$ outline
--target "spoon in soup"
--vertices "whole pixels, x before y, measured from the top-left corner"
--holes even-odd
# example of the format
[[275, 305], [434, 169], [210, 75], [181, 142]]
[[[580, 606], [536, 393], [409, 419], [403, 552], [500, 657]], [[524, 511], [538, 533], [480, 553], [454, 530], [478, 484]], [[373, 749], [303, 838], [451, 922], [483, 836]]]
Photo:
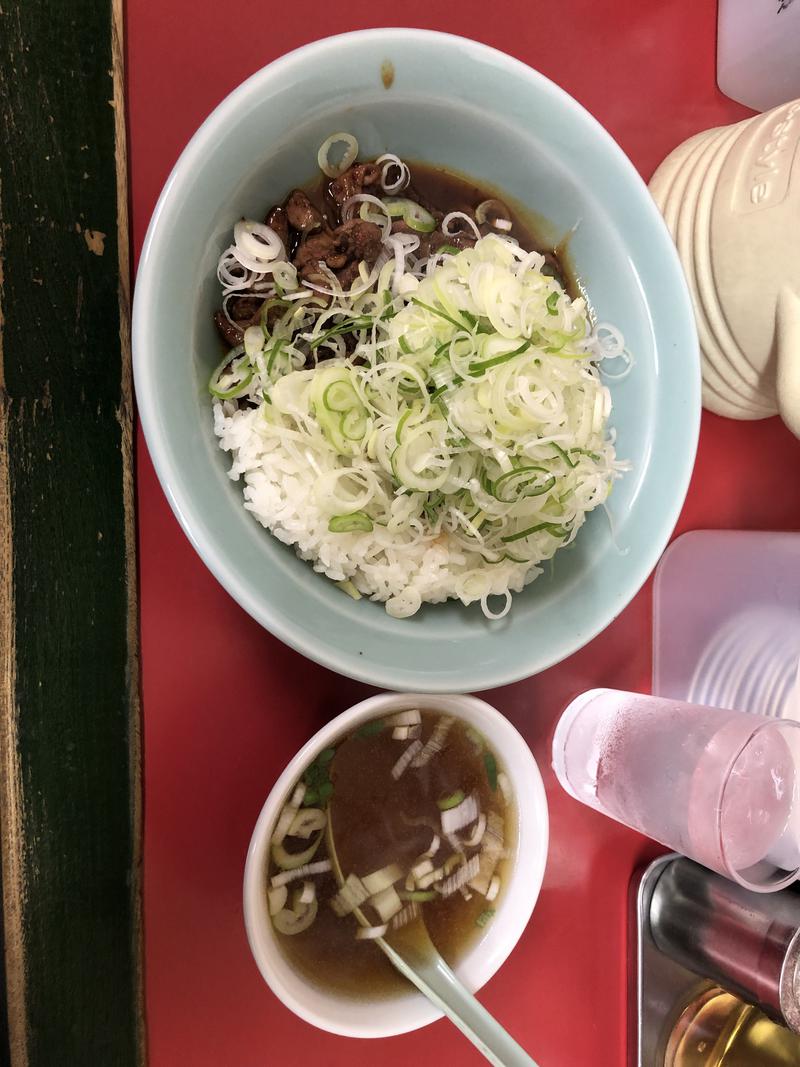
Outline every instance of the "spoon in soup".
[[[461, 1030], [486, 1059], [497, 1067], [537, 1067], [535, 1062], [463, 985], [439, 953], [431, 939], [421, 914], [418, 910], [416, 915], [402, 927], [374, 940], [398, 971], [416, 987]], [[328, 809], [326, 839], [332, 871], [340, 887], [346, 883], [336, 849], [333, 828], [335, 801], [332, 797]], [[362, 927], [371, 927], [371, 922], [358, 906], [353, 913]]]

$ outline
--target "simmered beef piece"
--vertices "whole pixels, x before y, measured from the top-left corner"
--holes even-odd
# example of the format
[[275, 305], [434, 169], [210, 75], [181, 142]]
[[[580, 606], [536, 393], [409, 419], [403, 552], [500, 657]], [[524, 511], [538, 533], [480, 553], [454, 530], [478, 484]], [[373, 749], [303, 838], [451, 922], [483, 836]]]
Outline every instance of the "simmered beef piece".
[[229, 302], [228, 309], [230, 317], [235, 322], [247, 326], [258, 313], [263, 302], [263, 297], [257, 296], [240, 296], [232, 298]]
[[567, 283], [561, 264], [556, 254], [551, 252], [543, 252], [545, 263], [542, 268], [542, 272], [556, 279], [561, 286], [566, 289]]
[[302, 277], [312, 277], [319, 276], [318, 263], [323, 262], [334, 270], [343, 266], [347, 258], [337, 249], [334, 234], [330, 232], [312, 235], [299, 246], [294, 258], [294, 263]]
[[288, 221], [291, 226], [302, 234], [323, 228], [323, 219], [321, 214], [302, 190], [295, 189], [286, 201], [285, 210]]
[[436, 247], [447, 244], [452, 246], [460, 250], [473, 247], [477, 239], [471, 230], [466, 229], [451, 235], [441, 234], [441, 239]]
[[353, 219], [342, 224], [334, 232], [341, 246], [346, 247], [348, 251], [348, 257], [366, 261], [371, 267], [380, 254], [382, 247], [382, 231], [376, 224], [358, 219]]
[[[339, 283], [344, 290], [348, 290], [359, 277], [359, 261], [352, 261], [340, 270], [336, 272]], [[347, 344], [347, 336], [353, 335], [346, 335], [345, 340]]]
[[428, 257], [438, 245], [434, 243], [437, 238], [441, 238], [443, 243], [443, 236], [438, 230], [428, 234], [420, 233], [416, 231], [400, 218], [392, 222], [391, 233], [396, 233], [412, 235], [418, 237], [420, 242], [419, 247], [414, 253], [418, 258]]
[[443, 246], [449, 246], [461, 249], [472, 247], [475, 243], [475, 238], [471, 231], [466, 230], [452, 235], [446, 235], [438, 228], [430, 233], [419, 233], [402, 220], [395, 220], [392, 225], [392, 232], [416, 235], [420, 240], [420, 246], [414, 254], [419, 258], [426, 257], [434, 253]]
[[271, 209], [266, 218], [266, 224], [274, 230], [281, 240], [285, 249], [289, 250], [289, 230], [286, 210], [282, 205], [277, 205]]
[[242, 343], [243, 330], [239, 327], [232, 324], [221, 310], [214, 312], [214, 323], [220, 335], [227, 345], [232, 348]]
[[348, 270], [346, 277], [352, 281], [358, 272], [358, 263], [363, 260], [371, 267], [380, 253], [382, 246], [381, 229], [375, 224], [356, 219], [344, 223], [336, 229], [319, 234], [313, 234], [300, 245], [294, 258], [294, 262], [301, 276], [313, 280], [324, 279], [324, 275], [320, 275], [318, 264], [323, 262], [345, 283], [339, 273], [350, 267], [355, 267], [355, 271]]
[[[442, 239], [439, 244], [448, 244], [461, 250], [473, 247], [477, 240], [474, 230], [465, 219], [455, 218], [450, 221], [449, 226], [450, 234], [442, 234]], [[467, 206], [459, 206], [453, 210], [463, 213], [472, 219], [472, 212]]]
[[381, 168], [374, 164], [355, 163], [338, 177], [329, 183], [328, 192], [331, 198], [340, 210], [345, 203], [353, 196], [364, 192], [371, 193], [380, 192], [380, 184]]
[[[371, 269], [383, 252], [382, 227], [356, 217], [342, 222], [343, 206], [354, 196], [365, 193], [383, 199], [380, 164], [356, 162], [334, 180], [325, 179], [307, 192], [295, 187], [283, 204], [272, 207], [265, 220], [283, 242], [287, 260], [296, 267], [301, 284], [305, 282], [328, 288], [331, 271], [345, 291], [358, 281], [361, 262]], [[487, 221], [477, 225], [481, 235], [509, 233], [503, 226], [499, 229], [491, 223], [507, 218], [513, 223], [513, 235], [525, 249], [537, 247], [533, 236], [525, 231], [509, 206], [486, 191], [442, 169], [415, 164], [414, 177], [398, 195], [418, 205], [431, 215], [436, 227], [429, 233], [420, 233], [400, 218], [392, 218], [391, 233], [413, 235], [420, 242], [411, 257], [426, 259], [445, 246], [457, 250], [473, 247], [477, 239], [475, 230], [465, 218], [452, 218], [447, 235], [441, 230], [445, 215], [460, 212], [474, 220], [478, 204], [483, 204], [482, 215]], [[240, 345], [246, 327], [260, 322], [267, 284], [258, 292], [235, 293], [227, 298], [227, 315], [221, 310], [214, 315], [215, 326], [229, 347]], [[567, 288], [568, 278], [556, 252], [546, 252], [544, 270]], [[268, 328], [287, 311], [287, 304], [279, 298], [266, 314]], [[354, 350], [356, 335], [346, 334], [343, 339], [348, 351]], [[320, 262], [328, 268], [323, 274], [319, 267]], [[279, 284], [274, 294], [283, 295]]]
[[227, 310], [232, 323], [222, 310], [215, 313], [214, 320], [216, 326], [223, 339], [232, 347], [241, 344], [244, 330], [250, 325], [258, 323], [261, 310], [264, 300], [262, 296], [235, 296], [229, 300]]

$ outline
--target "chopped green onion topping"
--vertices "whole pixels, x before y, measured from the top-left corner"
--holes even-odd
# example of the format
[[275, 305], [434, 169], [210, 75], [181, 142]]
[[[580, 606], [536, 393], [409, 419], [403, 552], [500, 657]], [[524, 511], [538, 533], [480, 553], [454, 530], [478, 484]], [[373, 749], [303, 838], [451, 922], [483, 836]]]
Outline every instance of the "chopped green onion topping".
[[364, 511], [357, 511], [350, 514], [333, 516], [329, 521], [328, 526], [329, 531], [333, 533], [366, 532], [371, 532], [373, 529], [373, 521]]
[[[431, 543], [464, 553], [466, 573], [458, 594], [465, 603], [480, 601], [488, 615], [486, 588], [518, 588], [528, 568], [545, 563], [577, 531], [587, 513], [605, 500], [624, 465], [615, 461], [613, 438], [607, 434], [608, 397], [600, 377], [598, 347], [583, 299], [572, 299], [559, 283], [544, 277], [539, 256], [523, 256], [499, 234], [477, 238], [472, 248], [459, 251], [454, 240], [436, 234], [427, 270], [408, 249], [416, 241], [398, 237], [398, 256], [371, 268], [364, 261], [350, 290], [306, 284], [282, 263], [279, 277], [290, 299], [274, 299], [273, 279], [258, 283], [259, 294], [248, 296], [260, 310], [261, 327], [251, 325], [241, 346], [229, 353], [211, 385], [217, 398], [242, 402], [217, 405], [218, 429], [235, 425], [264, 437], [265, 453], [291, 460], [285, 471], [297, 470], [316, 516], [331, 532], [355, 535], [379, 555]], [[436, 220], [411, 198], [378, 194], [388, 213], [382, 220], [403, 218], [424, 230]], [[387, 612], [399, 618], [417, 611], [416, 596], [399, 592], [387, 602]], [[220, 263], [220, 279], [238, 289], [241, 269], [229, 249]], [[369, 573], [354, 578], [364, 595], [376, 595]], [[360, 594], [353, 580], [336, 582], [352, 597]], [[367, 218], [379, 205], [358, 207]], [[612, 326], [613, 350], [622, 342]]]
[[267, 375], [271, 377], [272, 370], [275, 363], [282, 350], [285, 343], [283, 337], [275, 341], [270, 351], [267, 367]]
[[368, 738], [376, 736], [386, 729], [387, 723], [381, 719], [377, 719], [364, 724], [355, 731], [355, 736], [362, 738]]
[[553, 441], [552, 446], [558, 454], [572, 470], [577, 466], [577, 461], [571, 460], [567, 452], [560, 446]]
[[498, 769], [496, 759], [493, 753], [487, 750], [483, 755], [483, 759], [490, 788], [493, 792], [496, 791], [497, 785]]
[[[212, 374], [208, 387], [209, 393], [219, 399], [235, 399], [245, 394], [253, 378], [254, 370], [246, 356], [232, 356], [230, 352]], [[234, 353], [239, 353], [241, 349], [234, 349]]]
[[398, 421], [395, 432], [395, 437], [398, 444], [401, 443], [403, 427], [412, 413], [411, 408], [407, 408]]
[[468, 325], [464, 322], [459, 322], [441, 309], [433, 307], [421, 301], [416, 297], [412, 297], [410, 302], [447, 321], [459, 329], [466, 329]]
[[471, 726], [466, 731], [466, 735], [475, 748], [478, 753], [482, 752], [484, 747], [484, 740], [481, 734]]
[[553, 523], [543, 522], [530, 527], [515, 534], [500, 538], [505, 543], [509, 543], [526, 538], [532, 534], [546, 529], [552, 536], [563, 536], [566, 532], [563, 527]]
[[526, 340], [523, 344], [511, 351], [486, 360], [473, 363], [469, 365], [469, 372], [474, 375], [483, 373], [490, 368], [500, 365], [509, 361], [517, 356], [522, 354], [530, 348], [532, 343], [530, 340]]
[[[555, 476], [550, 474], [547, 469], [539, 466], [528, 466], [515, 469], [504, 474], [493, 483], [493, 495], [502, 502], [511, 503], [520, 499], [542, 495], [552, 489], [556, 482]], [[545, 479], [537, 482], [537, 475], [543, 473], [549, 476]]]
[[418, 203], [409, 199], [399, 198], [384, 201], [387, 212], [393, 218], [402, 218], [406, 226], [419, 233], [432, 233], [436, 228], [436, 219]]
[[303, 774], [303, 780], [306, 786], [306, 791], [304, 795], [302, 805], [308, 807], [324, 804], [330, 799], [334, 790], [333, 784], [330, 780], [330, 774], [331, 764], [336, 751], [335, 747], [323, 750]]
[[358, 600], [362, 599], [362, 595], [352, 581], [344, 580], [336, 583], [340, 589], [354, 600]]
[[326, 408], [331, 411], [346, 413], [358, 404], [358, 398], [354, 388], [349, 382], [339, 380], [332, 383], [325, 389], [323, 396], [323, 403]]
[[476, 925], [480, 928], [484, 928], [496, 913], [496, 909], [490, 908], [482, 911], [476, 919]]
[[463, 791], [459, 789], [451, 794], [441, 798], [437, 801], [437, 805], [441, 811], [446, 811], [456, 807], [465, 800], [465, 795]]
[[374, 323], [372, 319], [366, 316], [361, 317], [346, 319], [336, 326], [331, 328], [316, 336], [309, 343], [310, 350], [314, 350], [329, 338], [343, 335], [351, 333], [356, 330], [370, 327]]

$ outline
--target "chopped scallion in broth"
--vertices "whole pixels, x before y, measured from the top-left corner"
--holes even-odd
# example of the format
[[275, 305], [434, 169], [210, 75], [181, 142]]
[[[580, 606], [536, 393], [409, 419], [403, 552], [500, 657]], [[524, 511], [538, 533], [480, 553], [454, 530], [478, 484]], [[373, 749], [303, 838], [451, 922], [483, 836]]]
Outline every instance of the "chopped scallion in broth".
[[[367, 722], [318, 755], [300, 778], [276, 824], [272, 840], [266, 890], [272, 922], [286, 960], [310, 983], [341, 995], [371, 999], [401, 992], [407, 986], [375, 942], [421, 915], [437, 949], [452, 966], [485, 933], [501, 900], [515, 834], [515, 818], [505, 775], [483, 736], [458, 719], [422, 709], [412, 709]], [[344, 884], [338, 881], [328, 848], [332, 836]], [[501, 773], [505, 789], [497, 787]]]

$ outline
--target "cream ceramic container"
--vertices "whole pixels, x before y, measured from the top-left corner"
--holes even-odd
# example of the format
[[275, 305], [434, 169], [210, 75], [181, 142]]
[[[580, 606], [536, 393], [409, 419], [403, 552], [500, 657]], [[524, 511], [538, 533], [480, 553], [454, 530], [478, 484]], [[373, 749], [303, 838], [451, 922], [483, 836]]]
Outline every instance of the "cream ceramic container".
[[731, 418], [760, 419], [779, 413], [795, 435], [800, 436], [800, 99], [753, 118], [698, 134], [675, 149], [658, 168], [649, 186], [677, 245], [693, 298], [702, 352], [703, 404], [709, 410]]

